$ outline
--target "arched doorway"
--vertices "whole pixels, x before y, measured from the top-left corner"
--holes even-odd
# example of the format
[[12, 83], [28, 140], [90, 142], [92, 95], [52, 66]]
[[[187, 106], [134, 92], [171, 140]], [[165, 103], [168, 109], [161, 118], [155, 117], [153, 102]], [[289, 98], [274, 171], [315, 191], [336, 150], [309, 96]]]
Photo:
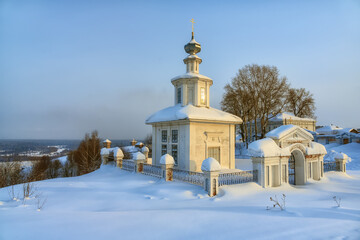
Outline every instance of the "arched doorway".
[[288, 175], [289, 183], [295, 185], [304, 185], [306, 181], [305, 174], [305, 158], [303, 154], [300, 150], [295, 150], [291, 152], [291, 155], [288, 162]]

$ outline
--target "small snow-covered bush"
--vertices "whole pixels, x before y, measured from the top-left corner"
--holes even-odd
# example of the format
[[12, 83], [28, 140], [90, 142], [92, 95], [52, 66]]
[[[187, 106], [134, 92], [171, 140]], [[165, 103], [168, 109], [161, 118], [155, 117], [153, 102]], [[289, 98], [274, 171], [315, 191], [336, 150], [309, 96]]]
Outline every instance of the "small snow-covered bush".
[[35, 196], [36, 200], [37, 211], [40, 211], [44, 206], [47, 200], [47, 198], [44, 198], [42, 195], [42, 193], [39, 193]]
[[29, 199], [36, 194], [37, 190], [36, 185], [33, 183], [25, 183], [22, 185], [23, 191], [23, 202], [24, 204], [26, 200]]
[[20, 193], [17, 191], [15, 193], [15, 189], [13, 184], [10, 189], [10, 187], [6, 190], [8, 190], [8, 194], [11, 200], [18, 200], [19, 198]]
[[[271, 208], [276, 208], [277, 205], [279, 207], [281, 211], [285, 210], [286, 204], [286, 195], [284, 194], [282, 194], [281, 203], [278, 199], [276, 195], [275, 196], [274, 198], [270, 197], [270, 201], [274, 202], [273, 203], [273, 207]], [[271, 209], [268, 205], [266, 209], [269, 210]]]
[[333, 199], [336, 203], [338, 208], [339, 207], [341, 206], [341, 198], [336, 196], [333, 196]]

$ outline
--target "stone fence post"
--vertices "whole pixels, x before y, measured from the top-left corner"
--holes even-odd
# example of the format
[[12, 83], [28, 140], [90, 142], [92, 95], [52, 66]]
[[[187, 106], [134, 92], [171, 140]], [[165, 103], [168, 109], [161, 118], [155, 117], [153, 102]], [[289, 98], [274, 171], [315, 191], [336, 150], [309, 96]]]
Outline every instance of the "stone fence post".
[[109, 149], [105, 148], [102, 148], [100, 153], [103, 166], [104, 164], [105, 166], [108, 162], [109, 155], [110, 153]]
[[162, 170], [162, 178], [166, 179], [164, 180], [167, 181], [172, 181], [173, 179], [173, 167], [175, 162], [172, 156], [168, 154], [164, 154], [160, 159], [160, 162]]
[[221, 169], [219, 162], [215, 159], [211, 157], [206, 159], [202, 162], [201, 170], [204, 172], [205, 176], [204, 187], [205, 191], [207, 191], [209, 196], [212, 197], [217, 195], [218, 193], [218, 181], [219, 173]]
[[137, 173], [141, 173], [143, 170], [143, 165], [145, 161], [145, 155], [140, 152], [137, 152], [133, 154], [133, 160], [135, 164], [135, 172]]
[[207, 191], [209, 196], [212, 197], [217, 195], [218, 193], [218, 183], [219, 171], [204, 171], [205, 176], [205, 180], [204, 187], [205, 191]]
[[120, 168], [122, 168], [122, 163], [124, 155], [122, 151], [119, 147], [114, 147], [116, 148], [113, 148], [114, 161], [116, 161], [116, 166]]
[[144, 145], [141, 149], [141, 152], [145, 155], [146, 163], [148, 163], [148, 157], [149, 149], [145, 146]]
[[337, 153], [334, 158], [335, 158], [336, 165], [336, 169], [337, 171], [346, 172], [346, 164], [348, 157], [346, 154], [342, 153]]

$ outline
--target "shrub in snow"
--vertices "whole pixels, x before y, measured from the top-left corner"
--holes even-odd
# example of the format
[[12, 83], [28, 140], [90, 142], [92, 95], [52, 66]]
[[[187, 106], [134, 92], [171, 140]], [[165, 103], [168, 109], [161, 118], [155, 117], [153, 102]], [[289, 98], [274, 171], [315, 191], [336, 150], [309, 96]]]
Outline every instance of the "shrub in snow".
[[203, 171], [208, 171], [206, 172], [213, 171], [220, 171], [221, 169], [221, 167], [218, 161], [215, 159], [211, 157], [210, 157], [206, 159], [202, 162], [201, 169]]
[[339, 207], [340, 207], [341, 202], [341, 198], [340, 197], [338, 198], [337, 196], [333, 196], [333, 199], [336, 203], [338, 208]]
[[36, 200], [37, 211], [40, 211], [44, 206], [47, 200], [47, 198], [43, 198], [41, 193], [40, 193], [35, 196]]
[[22, 185], [23, 193], [23, 204], [24, 204], [26, 200], [32, 198], [30, 197], [34, 196], [37, 191], [36, 185], [33, 183], [25, 183]]
[[[286, 205], [286, 200], [285, 202], [286, 196], [285, 194], [282, 194], [281, 202], [278, 200], [276, 194], [274, 198], [270, 197], [270, 201], [274, 202], [273, 203], [273, 207], [271, 208], [276, 208], [277, 205], [280, 209], [282, 212], [285, 209]], [[271, 209], [268, 205], [267, 208], [267, 210], [270, 210]]]
[[15, 192], [14, 185], [12, 185], [11, 188], [6, 189], [8, 190], [8, 194], [11, 200], [15, 200], [15, 201], [19, 199], [20, 192], [19, 194], [19, 192]]
[[172, 156], [168, 154], [164, 154], [166, 155], [161, 156], [160, 160], [160, 164], [164, 165], [169, 164], [175, 164], [175, 162]]

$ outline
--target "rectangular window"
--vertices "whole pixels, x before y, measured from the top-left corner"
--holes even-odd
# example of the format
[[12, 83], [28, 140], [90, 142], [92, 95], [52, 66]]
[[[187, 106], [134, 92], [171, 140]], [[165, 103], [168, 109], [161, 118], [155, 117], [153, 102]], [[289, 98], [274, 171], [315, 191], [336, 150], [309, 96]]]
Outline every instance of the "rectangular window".
[[162, 142], [167, 142], [167, 130], [162, 130]]
[[177, 102], [178, 104], [181, 103], [181, 88], [179, 88], [181, 87], [177, 88]]
[[172, 146], [172, 157], [174, 158], [175, 164], [176, 166], [178, 163], [178, 145], [174, 144]]
[[206, 101], [205, 94], [205, 88], [201, 87], [203, 88], [200, 88], [200, 93], [201, 99], [200, 97], [201, 103], [201, 104], [205, 104], [205, 99]]
[[208, 150], [208, 157], [211, 157], [215, 159], [220, 163], [220, 147], [209, 147]]
[[165, 144], [163, 144], [161, 148], [161, 155], [163, 155], [167, 154], [167, 145]]
[[172, 143], [178, 143], [178, 130], [172, 130]]

